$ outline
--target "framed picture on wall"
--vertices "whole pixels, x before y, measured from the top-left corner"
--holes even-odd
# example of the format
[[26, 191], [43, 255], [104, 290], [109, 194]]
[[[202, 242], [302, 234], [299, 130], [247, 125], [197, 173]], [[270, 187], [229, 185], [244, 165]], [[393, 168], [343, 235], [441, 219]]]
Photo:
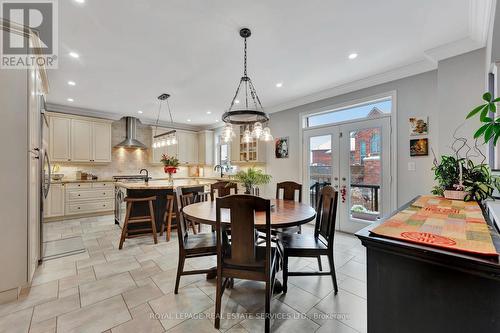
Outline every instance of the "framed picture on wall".
[[428, 125], [429, 127], [428, 117], [410, 117], [409, 120], [409, 124], [410, 134], [411, 136], [426, 135], [428, 134]]
[[426, 138], [421, 138], [419, 139], [411, 139], [410, 142], [410, 156], [428, 156], [429, 152], [428, 143], [428, 139]]
[[278, 158], [288, 158], [289, 156], [289, 137], [280, 137], [275, 139], [275, 157]]

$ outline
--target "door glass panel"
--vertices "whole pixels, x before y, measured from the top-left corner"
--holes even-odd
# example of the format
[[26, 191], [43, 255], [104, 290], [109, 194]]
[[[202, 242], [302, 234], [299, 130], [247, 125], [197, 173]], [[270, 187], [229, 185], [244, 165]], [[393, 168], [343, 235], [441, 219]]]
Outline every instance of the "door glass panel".
[[332, 136], [330, 135], [313, 136], [309, 138], [309, 176], [310, 198], [310, 202], [311, 206], [316, 207], [320, 191], [323, 186], [331, 184], [332, 170]]
[[350, 131], [350, 145], [350, 179], [349, 204], [352, 218], [360, 219], [370, 221], [379, 218], [381, 193], [380, 192], [382, 182], [381, 175], [382, 171], [381, 158], [381, 128], [376, 127]]

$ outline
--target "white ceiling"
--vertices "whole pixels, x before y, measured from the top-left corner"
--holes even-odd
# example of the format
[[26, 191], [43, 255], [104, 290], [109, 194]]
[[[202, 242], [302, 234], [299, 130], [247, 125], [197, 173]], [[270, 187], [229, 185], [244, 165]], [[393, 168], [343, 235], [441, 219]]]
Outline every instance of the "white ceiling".
[[[163, 92], [169, 93], [175, 122], [197, 125], [212, 125], [228, 107], [242, 73], [242, 41], [237, 32], [245, 25], [253, 30], [248, 43], [248, 70], [263, 104], [268, 111], [275, 111], [307, 101], [315, 96], [324, 97], [340, 86], [368, 77], [402, 69], [408, 73], [434, 68], [438, 59], [484, 46], [486, 38], [476, 17], [484, 15], [484, 8], [476, 8], [467, 0], [350, 0], [254, 0], [250, 1], [234, 0], [86, 0], [84, 4], [67, 0], [59, 2], [59, 69], [49, 71], [50, 91], [48, 103], [123, 115], [135, 115], [142, 119], [155, 119], [158, 105], [156, 97]], [[80, 59], [70, 58], [69, 51], [80, 53]], [[360, 54], [356, 60], [349, 60], [348, 55], [353, 52]], [[75, 87], [67, 85], [68, 80], [77, 82]], [[276, 82], [283, 82], [282, 89], [275, 86]], [[163, 113], [162, 120], [168, 121], [167, 113]], [[74, 99], [73, 103], [66, 102], [69, 97]]]

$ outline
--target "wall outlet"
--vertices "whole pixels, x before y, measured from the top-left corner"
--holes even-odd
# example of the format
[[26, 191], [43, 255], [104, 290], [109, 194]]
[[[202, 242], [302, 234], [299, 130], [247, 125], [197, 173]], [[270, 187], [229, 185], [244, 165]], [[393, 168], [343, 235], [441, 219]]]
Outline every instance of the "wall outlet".
[[416, 169], [416, 167], [415, 162], [408, 162], [408, 171], [415, 171]]

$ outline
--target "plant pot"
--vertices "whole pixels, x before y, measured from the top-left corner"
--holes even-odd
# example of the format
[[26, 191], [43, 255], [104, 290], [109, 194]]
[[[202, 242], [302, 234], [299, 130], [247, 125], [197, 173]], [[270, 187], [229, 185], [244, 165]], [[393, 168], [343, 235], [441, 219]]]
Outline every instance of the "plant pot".
[[367, 212], [351, 211], [351, 215], [353, 219], [354, 218], [371, 221], [376, 221], [379, 215], [379, 212]]
[[463, 201], [465, 197], [467, 194], [468, 193], [464, 191], [448, 190], [444, 190], [444, 197], [447, 199], [455, 200], [459, 200]]

